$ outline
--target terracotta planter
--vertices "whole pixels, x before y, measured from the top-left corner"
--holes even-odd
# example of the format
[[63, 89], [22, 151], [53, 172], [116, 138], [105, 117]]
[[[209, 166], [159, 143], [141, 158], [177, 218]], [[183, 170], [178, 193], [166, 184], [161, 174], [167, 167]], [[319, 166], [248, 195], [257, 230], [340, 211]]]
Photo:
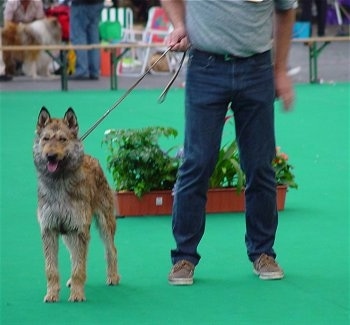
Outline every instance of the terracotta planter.
[[[121, 192], [116, 192], [115, 196], [116, 216], [131, 216], [154, 215], [170, 215], [172, 209], [173, 197], [170, 191], [153, 191], [144, 195], [141, 199], [137, 197], [132, 193], [134, 192], [125, 191]], [[206, 209], [207, 213], [242, 212], [245, 211], [244, 192], [239, 193], [233, 188], [220, 188], [218, 189], [210, 189], [208, 192], [208, 197]], [[277, 186], [277, 206], [278, 210], [283, 210], [285, 206], [285, 203], [287, 188], [286, 186]]]
[[288, 189], [288, 187], [287, 186], [279, 185], [281, 186], [277, 186], [277, 210], [281, 211], [284, 210], [285, 206], [286, 196]]
[[165, 190], [163, 191], [152, 191], [143, 195], [141, 198], [136, 197], [133, 192], [129, 191], [116, 192], [115, 195], [116, 216], [130, 216], [153, 215], [170, 215], [172, 207], [173, 197], [170, 190]]

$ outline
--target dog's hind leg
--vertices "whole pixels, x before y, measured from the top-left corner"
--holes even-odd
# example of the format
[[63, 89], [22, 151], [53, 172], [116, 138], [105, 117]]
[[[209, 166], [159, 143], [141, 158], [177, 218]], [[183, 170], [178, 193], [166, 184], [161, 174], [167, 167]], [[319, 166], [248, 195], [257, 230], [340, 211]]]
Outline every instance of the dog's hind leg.
[[58, 260], [58, 240], [59, 234], [54, 231], [47, 230], [42, 233], [43, 248], [45, 259], [45, 268], [47, 280], [47, 292], [44, 298], [44, 302], [54, 302], [58, 301], [59, 297], [59, 293], [60, 287], [59, 283]]
[[119, 283], [120, 277], [118, 274], [117, 265], [117, 250], [114, 243], [114, 237], [116, 229], [116, 221], [113, 215], [113, 207], [105, 209], [107, 210], [103, 212], [98, 212], [96, 217], [97, 221], [97, 224], [102, 241], [103, 240], [105, 247], [105, 251], [107, 263], [107, 279], [106, 281], [107, 285], [116, 285]]
[[89, 228], [87, 225], [85, 231], [77, 233], [75, 232], [69, 233], [63, 236], [63, 239], [68, 248], [70, 252], [71, 262], [71, 276], [66, 285], [69, 286], [71, 291], [69, 301], [74, 302], [86, 301], [84, 290], [84, 287], [86, 279], [86, 264], [88, 245], [90, 239]]

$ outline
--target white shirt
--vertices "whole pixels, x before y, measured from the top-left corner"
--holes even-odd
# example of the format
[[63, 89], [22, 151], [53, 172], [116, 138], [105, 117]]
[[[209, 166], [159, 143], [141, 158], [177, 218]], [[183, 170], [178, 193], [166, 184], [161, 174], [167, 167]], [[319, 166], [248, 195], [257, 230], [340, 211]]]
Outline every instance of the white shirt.
[[27, 8], [25, 9], [22, 3], [22, 1], [18, 0], [8, 0], [5, 5], [4, 14], [4, 19], [5, 23], [10, 21], [16, 23], [22, 22], [23, 23], [29, 23], [35, 20], [41, 19], [45, 17], [45, 14], [43, 8], [43, 4], [41, 0], [27, 0], [28, 4]]

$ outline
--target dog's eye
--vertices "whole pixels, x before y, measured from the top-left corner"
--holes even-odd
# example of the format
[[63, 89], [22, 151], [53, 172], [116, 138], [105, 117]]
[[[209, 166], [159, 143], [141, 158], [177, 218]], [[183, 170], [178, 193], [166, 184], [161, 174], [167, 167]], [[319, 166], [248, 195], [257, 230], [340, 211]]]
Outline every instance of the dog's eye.
[[67, 140], [68, 139], [64, 137], [60, 137], [59, 140], [61, 142], [66, 142]]
[[45, 136], [41, 139], [44, 141], [49, 141], [50, 138], [47, 136]]

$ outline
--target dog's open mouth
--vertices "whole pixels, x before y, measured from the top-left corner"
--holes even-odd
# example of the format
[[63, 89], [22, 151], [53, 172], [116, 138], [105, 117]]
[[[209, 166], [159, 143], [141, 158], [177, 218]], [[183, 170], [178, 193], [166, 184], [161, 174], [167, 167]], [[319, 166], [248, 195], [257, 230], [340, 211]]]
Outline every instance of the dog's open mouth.
[[49, 172], [53, 173], [57, 171], [59, 163], [57, 162], [59, 161], [49, 161], [47, 164], [47, 168]]
[[53, 154], [47, 156], [47, 169], [50, 173], [54, 173], [54, 172], [58, 171], [59, 167], [59, 159], [57, 159], [57, 155]]

